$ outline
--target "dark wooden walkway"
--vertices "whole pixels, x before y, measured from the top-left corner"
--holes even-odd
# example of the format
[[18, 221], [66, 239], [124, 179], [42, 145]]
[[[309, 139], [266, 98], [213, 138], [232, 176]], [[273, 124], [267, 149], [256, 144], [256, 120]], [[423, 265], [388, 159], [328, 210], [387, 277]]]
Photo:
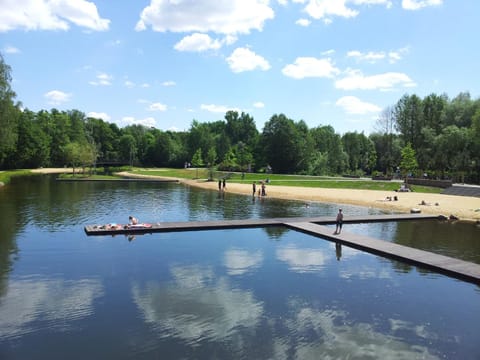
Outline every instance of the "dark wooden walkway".
[[[307, 222], [326, 225], [335, 223], [335, 216], [323, 216], [321, 217], [276, 218], [262, 219], [222, 220], [212, 221], [167, 222], [152, 224], [152, 228], [144, 228], [126, 229], [122, 228], [116, 229], [107, 229], [103, 228], [99, 225], [89, 225], [85, 226], [85, 231], [87, 235], [105, 235], [165, 232], [191, 231], [225, 229], [248, 228], [275, 226], [284, 226], [285, 223], [302, 222]], [[437, 215], [411, 214], [398, 214], [394, 215], [380, 215], [358, 216], [350, 216], [344, 220], [344, 224], [351, 223], [385, 222], [396, 221], [401, 221], [425, 219], [438, 219]]]
[[397, 244], [387, 241], [356, 234], [349, 233], [342, 231], [342, 234], [334, 234], [332, 228], [308, 222], [293, 222], [284, 224], [289, 228], [338, 243], [370, 253], [397, 260], [437, 272], [469, 282], [480, 284], [480, 265], [450, 257], [445, 256]]
[[[152, 228], [143, 228], [127, 229], [121, 228], [113, 230], [105, 229], [98, 225], [91, 225], [85, 226], [86, 235], [146, 234], [144, 233], [191, 231], [227, 229], [252, 228], [275, 226], [285, 226], [293, 230], [299, 231], [384, 257], [394, 259], [437, 272], [459, 279], [480, 285], [480, 265], [441, 255], [392, 243], [387, 241], [350, 233], [343, 231], [338, 235], [333, 233], [333, 229], [323, 225], [335, 224], [335, 217], [330, 216], [318, 217], [282, 218], [233, 220], [203, 221], [171, 222], [152, 224]], [[354, 223], [384, 222], [399, 221], [424, 220], [440, 219], [435, 215], [413, 214], [399, 214], [391, 215], [349, 216], [343, 224]]]

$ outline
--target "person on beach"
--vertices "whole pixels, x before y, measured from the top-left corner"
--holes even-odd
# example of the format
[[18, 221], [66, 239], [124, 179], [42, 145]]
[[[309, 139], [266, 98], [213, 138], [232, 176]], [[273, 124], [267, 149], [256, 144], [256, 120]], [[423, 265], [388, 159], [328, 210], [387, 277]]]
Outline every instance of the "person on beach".
[[336, 229], [334, 233], [335, 234], [340, 234], [342, 229], [343, 221], [343, 216], [342, 209], [339, 209], [336, 219]]
[[255, 197], [256, 191], [256, 185], [255, 180], [252, 184], [253, 197]]
[[226, 180], [227, 179], [223, 178], [223, 191], [225, 191], [226, 187]]
[[218, 185], [218, 190], [221, 191], [222, 189], [222, 183], [220, 179], [219, 178]]
[[138, 219], [133, 216], [129, 216], [129, 225], [137, 225], [138, 223]]

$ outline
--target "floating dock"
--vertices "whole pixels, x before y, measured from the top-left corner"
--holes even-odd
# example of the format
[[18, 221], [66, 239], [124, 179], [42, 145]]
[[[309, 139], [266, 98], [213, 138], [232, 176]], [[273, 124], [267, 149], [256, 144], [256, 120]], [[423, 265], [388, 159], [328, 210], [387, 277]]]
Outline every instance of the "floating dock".
[[[171, 222], [153, 224], [149, 227], [141, 228], [126, 228], [119, 226], [115, 229], [108, 229], [100, 225], [89, 225], [84, 228], [87, 235], [143, 234], [150, 233], [211, 230], [269, 227], [274, 226], [285, 226], [291, 229], [305, 233], [380, 256], [404, 262], [452, 277], [480, 285], [480, 265], [449, 257], [397, 244], [387, 241], [350, 233], [344, 231], [340, 234], [332, 234], [332, 229], [323, 225], [335, 224], [336, 216], [323, 216], [321, 217], [308, 217], [286, 218], [254, 219], [207, 221]], [[427, 220], [441, 219], [442, 217], [434, 215], [414, 214], [387, 215], [350, 216], [342, 222], [345, 224], [358, 223]]]
[[294, 222], [284, 224], [289, 228], [344, 245], [377, 255], [407, 263], [450, 276], [465, 281], [471, 282], [480, 285], [480, 265], [454, 258], [437, 254], [430, 252], [401, 245], [387, 241], [356, 234], [349, 233], [342, 230], [341, 234], [336, 234], [332, 233], [332, 228], [308, 222]]
[[[127, 234], [135, 234], [161, 232], [196, 231], [203, 230], [231, 229], [242, 228], [250, 228], [276, 226], [283, 226], [287, 223], [302, 222], [306, 222], [324, 225], [335, 224], [336, 220], [336, 216], [322, 216], [320, 217], [275, 218], [259, 219], [252, 219], [205, 221], [171, 222], [155, 223], [150, 227], [140, 228], [125, 228], [121, 226], [115, 229], [107, 228], [103, 225], [87, 225], [84, 229], [87, 235], [104, 235]], [[440, 218], [436, 215], [412, 214], [400, 214], [390, 215], [387, 214], [383, 215], [349, 216], [343, 220], [343, 224], [354, 223], [385, 222], [399, 221], [424, 220], [431, 220]]]

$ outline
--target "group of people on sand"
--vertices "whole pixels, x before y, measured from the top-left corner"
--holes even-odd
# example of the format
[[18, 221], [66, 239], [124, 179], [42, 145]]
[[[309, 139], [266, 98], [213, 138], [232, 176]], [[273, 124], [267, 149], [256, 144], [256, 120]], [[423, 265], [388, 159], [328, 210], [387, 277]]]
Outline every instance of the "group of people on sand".
[[252, 196], [255, 197], [256, 193], [258, 196], [259, 197], [263, 197], [267, 195], [266, 192], [266, 186], [264, 181], [260, 181], [260, 187], [257, 192], [257, 188], [255, 180], [252, 184]]

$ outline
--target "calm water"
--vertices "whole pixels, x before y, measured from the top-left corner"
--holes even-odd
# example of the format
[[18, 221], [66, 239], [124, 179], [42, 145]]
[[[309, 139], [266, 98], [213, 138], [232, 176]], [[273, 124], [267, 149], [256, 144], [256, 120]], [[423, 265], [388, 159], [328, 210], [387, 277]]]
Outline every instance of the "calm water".
[[[126, 222], [129, 214], [137, 215], [144, 222], [300, 216], [335, 215], [338, 206], [279, 201], [268, 199], [261, 201], [230, 194], [220, 198], [216, 192], [207, 192], [178, 185], [135, 183], [66, 183], [53, 181], [50, 176], [18, 180], [0, 192], [0, 359], [480, 359], [480, 287], [345, 247], [339, 248], [328, 241], [280, 228], [150, 234], [130, 239], [124, 236], [87, 237], [82, 229], [85, 224], [116, 222]], [[347, 226], [348, 230], [479, 262], [478, 228], [462, 224], [415, 222]], [[345, 214], [373, 214], [376, 210], [343, 206]]]

